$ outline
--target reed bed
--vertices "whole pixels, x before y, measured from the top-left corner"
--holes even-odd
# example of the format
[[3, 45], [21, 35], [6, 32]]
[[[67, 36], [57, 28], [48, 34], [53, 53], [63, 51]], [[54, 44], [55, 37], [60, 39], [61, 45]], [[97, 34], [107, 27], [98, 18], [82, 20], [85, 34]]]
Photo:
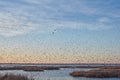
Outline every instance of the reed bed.
[[17, 75], [13, 74], [3, 74], [5, 75], [0, 75], [0, 80], [35, 80], [31, 78], [29, 78], [26, 76], [18, 74]]
[[120, 78], [120, 69], [99, 69], [97, 70], [82, 71], [75, 71], [69, 74], [72, 76], [75, 77], [83, 77], [96, 78]]

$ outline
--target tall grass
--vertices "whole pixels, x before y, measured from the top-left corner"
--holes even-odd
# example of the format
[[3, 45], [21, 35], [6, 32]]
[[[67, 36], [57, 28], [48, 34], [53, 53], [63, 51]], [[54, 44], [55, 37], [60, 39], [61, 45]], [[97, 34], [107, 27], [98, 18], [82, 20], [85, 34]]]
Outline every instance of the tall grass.
[[29, 78], [26, 76], [22, 75], [18, 74], [20, 75], [10, 74], [6, 74], [4, 75], [0, 75], [0, 80], [35, 80], [31, 78]]
[[72, 76], [75, 77], [90, 77], [94, 78], [92, 77], [97, 78], [120, 78], [120, 69], [100, 69], [98, 70], [83, 71], [75, 71], [69, 74]]
[[49, 66], [41, 66], [43, 67], [39, 66], [16, 66], [12, 67], [0, 67], [0, 70], [18, 70], [31, 71], [38, 71], [51, 70], [59, 70], [60, 68], [59, 67]]

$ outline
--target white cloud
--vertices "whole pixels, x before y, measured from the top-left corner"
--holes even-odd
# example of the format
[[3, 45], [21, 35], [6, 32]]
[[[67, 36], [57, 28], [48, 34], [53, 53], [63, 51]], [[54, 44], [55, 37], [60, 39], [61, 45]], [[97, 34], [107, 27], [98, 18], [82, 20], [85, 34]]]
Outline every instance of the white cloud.
[[[104, 12], [106, 12], [105, 15], [113, 16], [112, 13], [107, 12], [95, 7], [90, 6], [92, 5], [87, 5], [86, 2], [82, 2], [81, 0], [75, 0], [77, 1], [71, 0], [68, 1], [70, 2], [63, 0], [58, 1], [54, 0], [20, 0], [23, 2], [21, 3], [20, 3], [16, 1], [15, 4], [13, 2], [9, 1], [3, 2], [5, 1], [0, 1], [0, 4], [6, 7], [0, 8], [0, 35], [9, 37], [10, 36], [16, 36], [18, 35], [30, 33], [30, 32], [35, 30], [39, 32], [46, 32], [50, 31], [54, 29], [63, 29], [67, 28], [72, 29], [83, 29], [94, 30], [107, 29], [112, 27], [113, 26], [105, 23], [107, 23], [111, 21], [110, 18], [106, 17], [103, 17], [99, 19], [92, 22], [88, 22], [86, 21], [82, 22], [81, 20], [75, 21], [70, 20], [72, 19], [66, 20], [66, 19], [65, 15], [73, 13], [76, 13], [80, 15], [83, 14], [89, 16], [100, 15], [104, 16], [103, 13]], [[26, 4], [21, 4], [23, 3], [28, 3]], [[74, 15], [76, 14], [71, 14]], [[58, 19], [61, 18], [63, 19]]]
[[48, 3], [52, 1], [55, 1], [53, 0], [21, 0], [24, 1], [28, 3], [35, 4], [45, 3]]
[[0, 35], [8, 37], [10, 36], [14, 36], [24, 34], [29, 32], [33, 30], [34, 30], [34, 29], [33, 25], [25, 20], [20, 18], [19, 16], [15, 16], [9, 13], [0, 13]]
[[55, 29], [59, 29], [57, 30], [62, 29], [75, 29], [73, 30], [78, 29], [82, 29], [93, 30], [97, 30], [108, 29], [112, 28], [112, 26], [107, 24], [108, 25], [101, 23], [92, 23], [88, 24], [90, 23], [81, 22], [77, 21], [78, 22], [74, 21], [64, 21], [56, 20], [58, 21], [52, 20], [44, 20], [46, 21], [42, 20], [41, 23], [37, 24], [39, 27], [38, 31], [41, 32], [46, 32], [53, 31]]
[[106, 17], [102, 17], [98, 19], [98, 22], [103, 23], [107, 23], [111, 22], [111, 19], [110, 19]]

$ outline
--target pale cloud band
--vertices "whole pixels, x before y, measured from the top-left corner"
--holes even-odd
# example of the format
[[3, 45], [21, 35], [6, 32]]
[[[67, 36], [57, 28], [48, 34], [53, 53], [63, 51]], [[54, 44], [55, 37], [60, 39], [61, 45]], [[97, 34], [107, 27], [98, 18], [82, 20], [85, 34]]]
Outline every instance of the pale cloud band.
[[[73, 29], [83, 29], [94, 30], [109, 29], [113, 27], [113, 25], [111, 25], [111, 17], [114, 18], [119, 18], [118, 13], [109, 13], [110, 11], [105, 9], [104, 10], [98, 9], [96, 5], [96, 8], [92, 8], [94, 7], [89, 4], [89, 5], [81, 0], [69, 0], [70, 2], [70, 3], [66, 0], [57, 1], [55, 0], [23, 0], [19, 1], [11, 2], [8, 0], [4, 1], [0, 1], [0, 5], [1, 3], [3, 7], [0, 6], [0, 9], [2, 9], [0, 12], [0, 35], [8, 37], [20, 35], [29, 33], [33, 31], [40, 32], [48, 32], [55, 29], [68, 29], [66, 28]], [[66, 15], [71, 13], [73, 17], [76, 13], [80, 15], [93, 16], [95, 15], [100, 16], [102, 15], [104, 17], [98, 17], [98, 19], [94, 19], [94, 22], [82, 21], [82, 19], [75, 21], [71, 19], [72, 18], [66, 20]], [[111, 11], [113, 12], [115, 12], [116, 11]], [[100, 12], [99, 10], [100, 10], [102, 11]], [[75, 14], [72, 14], [73, 12]], [[110, 18], [107, 17], [111, 16], [110, 17]], [[77, 17], [76, 15], [75, 17]], [[56, 6], [58, 7], [55, 7]], [[104, 13], [105, 12], [107, 13]], [[62, 19], [59, 19], [60, 18]]]

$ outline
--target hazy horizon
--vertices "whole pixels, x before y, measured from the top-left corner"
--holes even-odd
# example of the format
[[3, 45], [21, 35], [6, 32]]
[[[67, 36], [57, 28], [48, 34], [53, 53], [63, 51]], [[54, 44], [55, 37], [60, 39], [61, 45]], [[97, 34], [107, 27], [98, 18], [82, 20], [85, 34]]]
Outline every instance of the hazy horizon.
[[0, 63], [115, 63], [120, 64], [120, 9], [120, 0], [66, 0], [0, 0]]

